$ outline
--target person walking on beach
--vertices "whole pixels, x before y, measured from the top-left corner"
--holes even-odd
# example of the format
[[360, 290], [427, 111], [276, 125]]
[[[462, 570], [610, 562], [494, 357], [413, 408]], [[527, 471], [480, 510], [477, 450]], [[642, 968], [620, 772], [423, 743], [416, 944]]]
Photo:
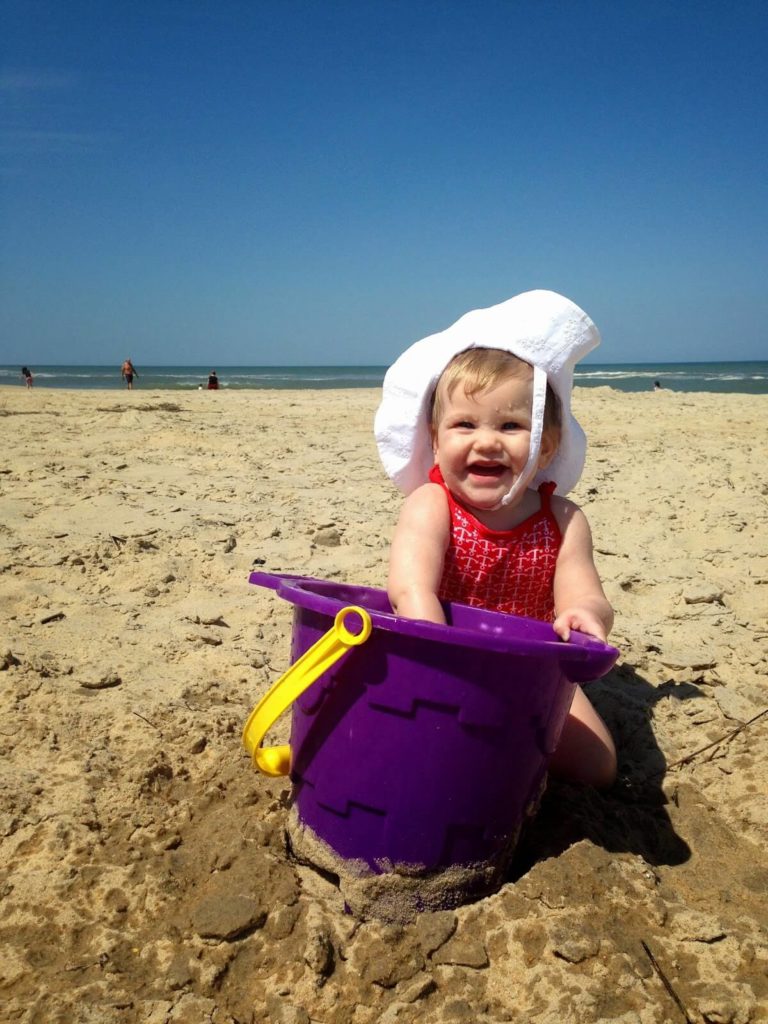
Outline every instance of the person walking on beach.
[[28, 367], [25, 366], [21, 368], [21, 373], [25, 381], [27, 389], [31, 389], [33, 386], [33, 375]]
[[209, 375], [207, 385], [207, 390], [219, 390], [219, 382], [216, 371], [212, 370]]
[[138, 374], [135, 369], [130, 359], [126, 359], [122, 365], [121, 370], [121, 377], [125, 380], [128, 390], [132, 390], [134, 377], [138, 378]]
[[[573, 365], [601, 342], [596, 326], [579, 307], [556, 293], [541, 290], [525, 293], [493, 307], [468, 313], [449, 329], [414, 344], [388, 369], [375, 425], [378, 448], [386, 472], [407, 495], [392, 542], [387, 592], [396, 615], [443, 624], [446, 620], [442, 602], [455, 601], [475, 607], [548, 621], [563, 642], [577, 629], [605, 641], [613, 623], [613, 610], [606, 597], [594, 562], [590, 528], [582, 509], [562, 496], [575, 486], [583, 469], [587, 439], [571, 412]], [[552, 764], [553, 773], [600, 788], [610, 786], [616, 778], [616, 750], [610, 731], [578, 685]]]

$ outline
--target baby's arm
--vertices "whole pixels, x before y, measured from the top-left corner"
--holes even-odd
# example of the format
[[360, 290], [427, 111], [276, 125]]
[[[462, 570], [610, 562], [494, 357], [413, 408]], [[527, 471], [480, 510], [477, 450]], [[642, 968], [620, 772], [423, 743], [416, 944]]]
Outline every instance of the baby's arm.
[[571, 502], [564, 499], [554, 499], [553, 508], [562, 533], [562, 541], [556, 567], [554, 584], [555, 616], [554, 629], [564, 640], [568, 640], [572, 628], [587, 633], [605, 641], [613, 624], [613, 610], [605, 596], [601, 582], [594, 563], [591, 533], [588, 522], [583, 512]]
[[444, 491], [436, 484], [428, 483], [415, 490], [404, 502], [391, 547], [388, 584], [388, 596], [395, 612], [403, 617], [421, 619], [437, 623], [445, 623], [444, 613], [437, 595], [450, 534], [450, 515]]

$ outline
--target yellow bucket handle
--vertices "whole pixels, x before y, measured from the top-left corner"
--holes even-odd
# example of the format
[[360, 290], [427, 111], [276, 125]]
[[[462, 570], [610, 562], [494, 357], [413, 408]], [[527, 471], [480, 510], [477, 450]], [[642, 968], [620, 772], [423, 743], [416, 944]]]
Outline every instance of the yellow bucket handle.
[[[276, 681], [250, 714], [243, 731], [243, 744], [251, 755], [255, 766], [264, 774], [272, 776], [285, 776], [290, 772], [291, 753], [290, 746], [261, 747], [264, 737], [283, 712], [323, 673], [353, 646], [359, 646], [367, 640], [372, 630], [370, 614], [359, 606], [347, 606], [340, 610], [335, 617], [333, 626], [311, 647]], [[362, 630], [355, 635], [344, 626], [345, 618], [354, 612], [362, 621]]]

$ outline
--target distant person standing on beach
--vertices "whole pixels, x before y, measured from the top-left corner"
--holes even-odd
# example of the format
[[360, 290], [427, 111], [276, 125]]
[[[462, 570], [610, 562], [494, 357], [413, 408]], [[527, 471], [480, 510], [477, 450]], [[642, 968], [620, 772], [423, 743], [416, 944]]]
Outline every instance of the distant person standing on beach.
[[24, 366], [21, 370], [21, 373], [25, 380], [27, 389], [31, 389], [33, 385], [33, 376], [31, 372], [28, 367]]
[[128, 389], [132, 391], [134, 377], [138, 378], [138, 374], [135, 369], [130, 359], [126, 359], [122, 365], [121, 370], [121, 376], [125, 381]]
[[654, 383], [653, 388], [655, 391], [662, 390], [662, 385], [660, 381], [655, 379]]
[[216, 371], [212, 370], [208, 377], [207, 390], [219, 390], [219, 382]]

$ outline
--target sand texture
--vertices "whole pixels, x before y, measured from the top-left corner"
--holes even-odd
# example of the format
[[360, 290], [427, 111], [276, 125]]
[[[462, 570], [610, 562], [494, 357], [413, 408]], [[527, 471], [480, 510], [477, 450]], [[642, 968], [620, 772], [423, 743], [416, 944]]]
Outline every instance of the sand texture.
[[309, 1024], [443, 1022], [748, 1024], [768, 1020], [768, 397], [576, 390], [575, 407], [590, 440], [587, 468], [576, 492], [592, 523], [599, 567], [618, 615], [613, 640], [622, 650], [621, 663], [588, 691], [618, 739], [621, 780], [606, 794], [552, 782], [499, 893], [457, 910], [425, 914], [404, 927], [350, 917], [333, 882], [286, 857], [289, 784], [257, 775], [241, 745], [241, 728], [254, 703], [288, 665], [292, 610], [285, 601], [246, 582], [252, 566], [381, 587], [400, 500], [380, 469], [370, 428], [377, 392], [73, 392], [0, 389], [0, 754], [0, 1020], [22, 1024]]

